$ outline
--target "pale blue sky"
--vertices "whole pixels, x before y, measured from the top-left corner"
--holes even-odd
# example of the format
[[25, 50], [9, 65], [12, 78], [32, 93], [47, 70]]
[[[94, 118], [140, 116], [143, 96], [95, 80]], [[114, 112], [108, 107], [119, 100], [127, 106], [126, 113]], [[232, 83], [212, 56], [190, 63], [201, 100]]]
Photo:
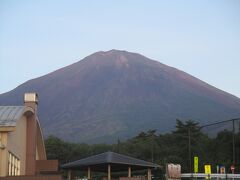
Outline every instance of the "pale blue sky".
[[41, 0], [37, 1], [13, 0], [0, 0], [0, 94], [9, 91], [28, 80], [38, 77], [75, 62], [94, 52], [102, 50], [120, 49], [139, 53], [168, 65], [178, 68], [218, 88], [240, 97], [240, 0], [234, 0], [168, 0], [164, 1], [158, 0], [121, 0], [117, 1], [109, 0], [82, 1], [78, 0]]

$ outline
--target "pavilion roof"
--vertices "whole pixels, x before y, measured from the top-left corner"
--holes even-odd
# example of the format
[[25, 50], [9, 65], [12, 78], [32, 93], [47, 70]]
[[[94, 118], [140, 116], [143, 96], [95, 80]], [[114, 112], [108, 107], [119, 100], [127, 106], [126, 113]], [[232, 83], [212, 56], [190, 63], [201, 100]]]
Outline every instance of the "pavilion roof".
[[124, 169], [126, 169], [126, 167], [130, 166], [134, 169], [141, 170], [139, 169], [154, 168], [161, 167], [158, 165], [153, 163], [138, 159], [128, 156], [112, 152], [104, 152], [106, 153], [99, 154], [75, 161], [62, 165], [62, 168], [67, 169], [85, 169], [88, 167], [90, 167], [96, 170], [100, 171], [104, 171], [107, 167], [108, 164], [111, 164], [113, 171], [120, 171]]

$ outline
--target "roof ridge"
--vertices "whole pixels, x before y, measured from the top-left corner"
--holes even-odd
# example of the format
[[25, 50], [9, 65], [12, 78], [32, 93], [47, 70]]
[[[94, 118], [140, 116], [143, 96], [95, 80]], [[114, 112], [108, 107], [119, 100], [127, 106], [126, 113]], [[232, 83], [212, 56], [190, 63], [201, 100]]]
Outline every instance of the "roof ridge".
[[108, 162], [112, 162], [113, 152], [111, 151], [107, 151], [106, 154], [107, 154], [107, 158], [106, 161]]

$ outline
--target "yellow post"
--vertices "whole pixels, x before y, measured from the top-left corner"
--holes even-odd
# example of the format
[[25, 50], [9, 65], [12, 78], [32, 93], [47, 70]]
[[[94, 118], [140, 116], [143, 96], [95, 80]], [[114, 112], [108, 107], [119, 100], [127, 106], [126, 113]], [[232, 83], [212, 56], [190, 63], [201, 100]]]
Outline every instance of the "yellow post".
[[108, 180], [111, 180], [111, 166], [112, 165], [108, 164]]
[[91, 179], [91, 168], [89, 166], [88, 169], [87, 176], [88, 180]]
[[71, 170], [68, 170], [68, 178], [66, 179], [71, 180], [72, 178], [71, 176], [72, 174]]
[[194, 173], [198, 173], [198, 157], [196, 155], [194, 158]]
[[151, 170], [152, 169], [148, 168], [147, 176], [147, 180], [151, 180]]
[[128, 169], [128, 176], [130, 179], [131, 175], [131, 166], [129, 166]]

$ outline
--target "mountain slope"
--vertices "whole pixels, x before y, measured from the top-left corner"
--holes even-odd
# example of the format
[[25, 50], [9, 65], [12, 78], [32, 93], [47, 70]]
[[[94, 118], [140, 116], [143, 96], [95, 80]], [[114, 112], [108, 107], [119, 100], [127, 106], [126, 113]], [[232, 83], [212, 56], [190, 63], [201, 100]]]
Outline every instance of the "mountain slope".
[[118, 138], [125, 138], [134, 135], [142, 130], [151, 129], [157, 129], [161, 132], [166, 132], [174, 127], [176, 118], [185, 119], [193, 119], [203, 123], [231, 118], [240, 116], [240, 99], [205, 83], [202, 81], [186, 73], [147, 58], [141, 55], [124, 51], [113, 50], [105, 52], [98, 52], [91, 55], [76, 63], [41, 77], [28, 81], [11, 91], [0, 95], [0, 105], [22, 105], [22, 97], [24, 92], [35, 91], [39, 93], [39, 114], [42, 127], [45, 135], [53, 134], [66, 140], [84, 142], [110, 142], [114, 141]]

